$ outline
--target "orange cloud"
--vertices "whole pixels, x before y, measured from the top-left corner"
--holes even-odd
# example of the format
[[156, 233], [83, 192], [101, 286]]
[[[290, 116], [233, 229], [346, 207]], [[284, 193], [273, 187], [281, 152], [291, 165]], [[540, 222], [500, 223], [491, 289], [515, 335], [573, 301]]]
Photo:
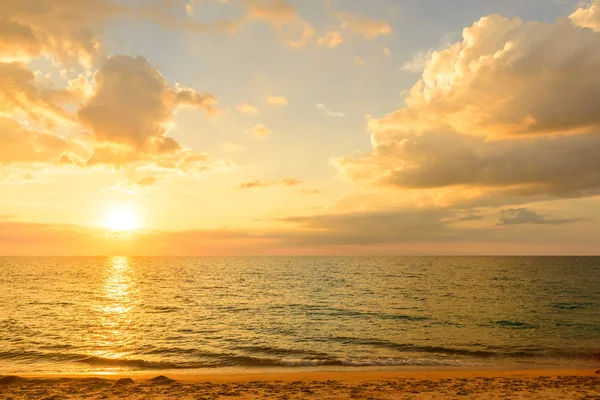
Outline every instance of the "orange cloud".
[[19, 60], [34, 58], [44, 51], [57, 57], [62, 63], [80, 63], [90, 67], [92, 62], [102, 52], [102, 43], [94, 32], [105, 24], [108, 18], [117, 12], [117, 7], [112, 2], [105, 0], [81, 0], [75, 1], [61, 0], [55, 1], [50, 5], [44, 0], [3, 1], [0, 7], [0, 13], [3, 17], [0, 21], [0, 30], [2, 39], [0, 43], [0, 59]]
[[0, 165], [19, 164], [52, 163], [59, 164], [62, 158], [74, 152], [86, 152], [72, 140], [54, 134], [28, 129], [11, 119], [4, 118], [0, 118]]
[[594, 0], [582, 7], [578, 9], [568, 17], [577, 25], [595, 30], [595, 31], [600, 32], [600, 0]]
[[296, 8], [283, 0], [245, 0], [244, 2], [247, 12], [246, 18], [250, 20], [259, 20], [268, 22], [277, 25], [289, 24], [295, 22], [299, 18]]
[[367, 39], [373, 39], [381, 35], [389, 35], [392, 33], [392, 29], [388, 22], [384, 20], [375, 20], [362, 16], [346, 12], [337, 12], [333, 14], [342, 24], [342, 29], [348, 29], [356, 33], [361, 35]]
[[251, 189], [255, 188], [268, 187], [269, 185], [269, 183], [260, 181], [253, 181], [249, 182], [245, 182], [240, 185], [239, 189], [245, 190], [246, 189]]
[[258, 181], [245, 182], [240, 185], [239, 189], [244, 189], [263, 188], [281, 185], [286, 187], [301, 185], [303, 182], [295, 178], [284, 178], [277, 182], [270, 182]]
[[337, 47], [343, 43], [343, 38], [340, 32], [326, 32], [323, 36], [317, 39], [317, 43], [322, 46], [329, 48], [333, 48]]
[[406, 107], [374, 122], [372, 130], [401, 128], [416, 131], [447, 128], [464, 134], [485, 136], [497, 139], [514, 136], [585, 132], [600, 126], [600, 105], [594, 98], [595, 92], [600, 86], [600, 76], [595, 72], [600, 66], [600, 35], [589, 30], [583, 30], [563, 18], [552, 24], [533, 22], [524, 23], [518, 19], [509, 19], [490, 14], [463, 31], [463, 40], [443, 50], [430, 53], [421, 79], [411, 90], [405, 101]]
[[314, 35], [314, 30], [310, 24], [299, 16], [296, 8], [284, 0], [244, 0], [243, 3], [246, 9], [246, 15], [241, 23], [260, 21], [271, 25], [278, 31], [283, 42], [291, 47], [298, 48], [304, 47]]
[[191, 89], [178, 86], [171, 88], [157, 70], [151, 67], [145, 58], [116, 55], [107, 59], [94, 76], [94, 93], [80, 109], [78, 114], [83, 124], [94, 133], [94, 154], [87, 164], [107, 164], [116, 166], [148, 162], [163, 168], [195, 169], [201, 171], [212, 168], [212, 160], [204, 154], [197, 154], [183, 147], [174, 139], [167, 136], [168, 128], [179, 108], [184, 107], [199, 108], [210, 114], [214, 112], [215, 97], [209, 94], [199, 93]]
[[11, 63], [0, 63], [0, 109], [0, 114], [11, 116], [18, 112], [25, 113], [28, 117], [37, 122], [73, 121], [74, 117], [58, 104], [75, 101], [78, 96], [77, 92], [69, 88], [65, 89], [55, 89], [46, 84], [36, 81], [35, 75], [24, 63], [15, 62]]
[[[23, 222], [12, 218], [0, 218], [0, 254], [15, 255], [30, 254], [47, 255], [225, 255], [282, 254], [343, 254], [348, 252], [380, 254], [466, 253], [475, 254], [529, 254], [533, 252], [545, 254], [597, 254], [596, 225], [585, 221], [569, 221], [559, 218], [546, 218], [532, 211], [509, 210], [500, 216], [501, 221], [509, 221], [501, 227], [493, 225], [476, 228], [460, 228], [454, 221], [465, 213], [444, 209], [401, 209], [384, 211], [290, 217], [277, 220], [279, 228], [237, 230], [228, 228], [173, 231], [140, 231], [136, 233], [114, 235], [102, 228], [60, 224], [47, 224]], [[577, 244], [566, 243], [564, 239], [570, 235], [577, 235]], [[545, 224], [547, 229], [532, 231], [530, 226]]]
[[281, 183], [286, 186], [294, 186], [302, 184], [303, 183], [299, 180], [295, 178], [285, 178], [281, 180]]
[[484, 188], [480, 196], [493, 187], [499, 204], [513, 202], [515, 196], [543, 196], [547, 199], [566, 196], [590, 196], [600, 191], [600, 180], [597, 172], [600, 168], [600, 74], [600, 34], [574, 25], [567, 19], [560, 19], [554, 24], [530, 22], [490, 15], [463, 30], [463, 40], [430, 54], [420, 81], [411, 89], [405, 107], [379, 119], [368, 119], [373, 151], [365, 155], [335, 158], [333, 162], [345, 177], [354, 181], [373, 182], [394, 187], [419, 189], [449, 187]]

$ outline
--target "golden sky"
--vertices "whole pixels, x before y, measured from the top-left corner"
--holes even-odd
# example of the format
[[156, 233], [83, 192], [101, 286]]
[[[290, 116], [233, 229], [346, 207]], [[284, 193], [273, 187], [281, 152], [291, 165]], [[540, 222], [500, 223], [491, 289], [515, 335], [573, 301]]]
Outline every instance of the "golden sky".
[[600, 254], [598, 214], [600, 195], [600, 1], [538, 0], [519, 1], [439, 0], [0, 0], [0, 167], [0, 255], [107, 255], [398, 254]]

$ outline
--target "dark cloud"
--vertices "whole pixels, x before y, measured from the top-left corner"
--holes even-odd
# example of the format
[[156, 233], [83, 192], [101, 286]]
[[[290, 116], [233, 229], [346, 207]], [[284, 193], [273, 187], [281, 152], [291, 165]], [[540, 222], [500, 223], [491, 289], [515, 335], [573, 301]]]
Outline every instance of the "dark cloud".
[[348, 177], [355, 180], [367, 179], [374, 176], [384, 184], [410, 188], [429, 188], [464, 185], [503, 188], [529, 195], [544, 194], [565, 197], [600, 187], [600, 132], [582, 135], [495, 142], [487, 142], [449, 132], [398, 136], [388, 141], [376, 144], [372, 154], [359, 159], [351, 158], [337, 159], [337, 164]]

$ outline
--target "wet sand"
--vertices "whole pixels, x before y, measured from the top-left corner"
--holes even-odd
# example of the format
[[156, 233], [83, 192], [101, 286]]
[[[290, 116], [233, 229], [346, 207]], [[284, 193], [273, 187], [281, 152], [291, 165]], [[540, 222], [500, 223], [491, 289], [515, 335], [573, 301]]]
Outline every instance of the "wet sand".
[[283, 399], [501, 399], [600, 399], [600, 370], [456, 370], [346, 371], [292, 371], [186, 374], [174, 372], [163, 375], [135, 374], [23, 375], [19, 376], [5, 375], [0, 377], [0, 399], [44, 399], [48, 400], [95, 399]]

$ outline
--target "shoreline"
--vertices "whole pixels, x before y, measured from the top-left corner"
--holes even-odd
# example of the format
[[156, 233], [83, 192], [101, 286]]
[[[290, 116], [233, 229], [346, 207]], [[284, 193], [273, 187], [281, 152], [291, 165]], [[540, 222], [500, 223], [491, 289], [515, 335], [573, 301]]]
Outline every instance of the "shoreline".
[[519, 377], [591, 376], [600, 378], [600, 369], [571, 367], [573, 368], [558, 367], [552, 368], [537, 365], [530, 368], [500, 367], [496, 366], [480, 368], [464, 367], [446, 367], [442, 368], [420, 367], [360, 367], [356, 369], [330, 368], [291, 368], [287, 369], [279, 368], [266, 368], [246, 369], [232, 368], [219, 371], [211, 370], [192, 370], [184, 372], [180, 370], [125, 371], [55, 373], [19, 373], [13, 374], [0, 372], [0, 376], [17, 376], [24, 379], [84, 379], [97, 378], [109, 380], [117, 380], [123, 378], [131, 378], [135, 380], [146, 380], [162, 375], [179, 382], [196, 383], [210, 381], [245, 382], [250, 381], [286, 381], [341, 380], [347, 381], [364, 380], [411, 379], [480, 378]]
[[583, 367], [546, 366], [534, 365], [527, 367], [510, 365], [508, 366], [495, 366], [473, 367], [469, 366], [445, 367], [415, 366], [397, 367], [312, 367], [282, 368], [278, 367], [252, 368], [220, 368], [183, 370], [179, 369], [124, 371], [55, 372], [21, 372], [13, 373], [0, 371], [0, 376], [16, 376], [26, 379], [82, 379], [97, 378], [111, 380], [117, 380], [121, 378], [131, 378], [135, 380], [147, 380], [161, 375], [182, 382], [229, 381], [245, 381], [254, 380], [269, 381], [279, 380], [283, 381], [298, 380], [372, 380], [409, 378], [416, 379], [434, 379], [459, 378], [526, 376], [530, 377], [581, 376], [595, 376], [600, 377], [600, 364], [597, 368]]
[[230, 371], [217, 373], [182, 373], [178, 371], [151, 371], [100, 373], [53, 374], [33, 373], [10, 376], [0, 374], [0, 398], [10, 398], [14, 400], [37, 398], [74, 400], [79, 399], [99, 399], [116, 398], [128, 400], [153, 399], [272, 399], [328, 399], [332, 400], [351, 399], [410, 399], [419, 400], [469, 398], [486, 400], [499, 398], [522, 399], [600, 399], [600, 370], [572, 368], [541, 369], [457, 368], [432, 369], [424, 367], [418, 368], [363, 370], [358, 371], [338, 370], [285, 371], [279, 370]]

